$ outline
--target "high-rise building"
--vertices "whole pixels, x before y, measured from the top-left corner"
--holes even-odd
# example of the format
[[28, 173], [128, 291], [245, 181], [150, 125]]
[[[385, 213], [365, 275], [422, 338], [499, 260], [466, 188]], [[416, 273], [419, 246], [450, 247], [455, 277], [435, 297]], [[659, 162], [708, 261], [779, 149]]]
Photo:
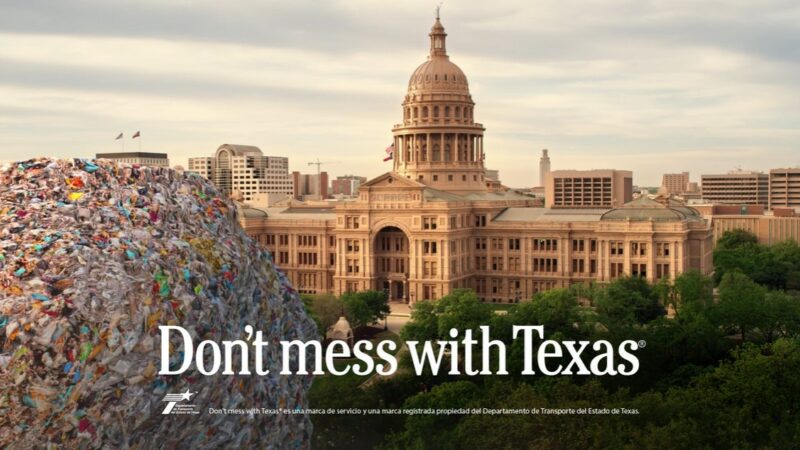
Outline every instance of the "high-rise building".
[[246, 201], [251, 201], [256, 194], [269, 193], [293, 195], [292, 181], [288, 171], [288, 158], [275, 156], [265, 156], [258, 147], [245, 145], [223, 144], [218, 148], [213, 157], [189, 158], [189, 171], [195, 172], [211, 180], [218, 189], [229, 196]]
[[359, 186], [367, 181], [366, 177], [350, 175], [346, 175], [344, 176], [340, 176], [331, 182], [332, 188], [332, 195], [349, 197], [357, 194]]
[[539, 186], [544, 187], [546, 183], [551, 170], [551, 162], [548, 153], [548, 149], [543, 149], [539, 164]]
[[665, 173], [662, 177], [662, 192], [668, 194], [681, 194], [690, 190], [690, 183], [689, 172], [683, 172], [681, 173]]
[[615, 171], [576, 172], [568, 176], [570, 201], [573, 207], [541, 208], [539, 200], [497, 186], [487, 176], [483, 161], [483, 126], [474, 121], [474, 105], [464, 73], [451, 61], [445, 51], [445, 30], [438, 17], [430, 33], [430, 55], [412, 74], [403, 103], [402, 123], [393, 127], [395, 152], [393, 170], [361, 184], [356, 197], [322, 206], [318, 202], [261, 208], [243, 208], [240, 217], [246, 232], [269, 249], [278, 265], [301, 293], [335, 293], [373, 289], [385, 291], [392, 300], [414, 302], [441, 297], [458, 288], [472, 288], [483, 301], [512, 303], [531, 298], [536, 292], [579, 283], [606, 282], [628, 274], [649, 280], [672, 278], [689, 269], [711, 272], [711, 228], [697, 211], [668, 199], [658, 202], [644, 196], [623, 205], [631, 196], [631, 172]]
[[788, 168], [784, 169], [771, 169], [769, 175], [769, 203], [768, 207], [771, 209], [778, 207], [795, 208], [800, 208], [800, 168]]
[[144, 166], [169, 167], [169, 162], [168, 155], [164, 153], [134, 152], [117, 152], [113, 153], [96, 153], [96, 159], [111, 159], [119, 162], [131, 164], [136, 164]]
[[618, 207], [632, 200], [633, 192], [632, 175], [631, 171], [607, 169], [609, 170], [560, 170], [549, 172], [545, 185], [545, 206], [552, 208], [609, 208]]
[[758, 205], [767, 206], [769, 198], [769, 175], [760, 172], [736, 170], [723, 174], [709, 174], [701, 175], [701, 184], [702, 198], [710, 203], [747, 205]]
[[298, 200], [323, 200], [328, 198], [328, 173], [323, 171], [317, 174], [304, 174], [297, 171], [292, 173], [293, 191], [293, 197]]
[[214, 157], [192, 157], [188, 159], [188, 167], [187, 171], [196, 173], [204, 178], [209, 180], [213, 180], [213, 175]]

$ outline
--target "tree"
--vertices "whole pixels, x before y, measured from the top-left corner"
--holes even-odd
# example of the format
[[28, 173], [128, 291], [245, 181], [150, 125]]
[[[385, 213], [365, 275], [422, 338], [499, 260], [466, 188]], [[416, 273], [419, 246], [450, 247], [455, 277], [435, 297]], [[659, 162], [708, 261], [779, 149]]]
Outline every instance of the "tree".
[[716, 248], [730, 249], [739, 247], [743, 245], [752, 244], [758, 244], [757, 236], [748, 231], [740, 229], [735, 229], [724, 232], [722, 236], [718, 240], [716, 244]]
[[356, 294], [364, 300], [371, 312], [374, 318], [373, 322], [385, 319], [390, 314], [390, 307], [388, 301], [388, 297], [385, 292], [372, 290], [368, 291], [363, 291]]
[[515, 325], [543, 325], [547, 335], [558, 334], [567, 337], [572, 337], [576, 335], [576, 325], [581, 321], [580, 310], [576, 295], [570, 289], [554, 289], [537, 294], [532, 301], [520, 304], [510, 310], [506, 317], [509, 322]]
[[[461, 448], [455, 436], [455, 427], [461, 419], [460, 415], [415, 414], [407, 416], [405, 425], [406, 431], [396, 438], [400, 448], [430, 449], [457, 449]], [[430, 392], [419, 393], [407, 399], [403, 406], [407, 409], [442, 409], [465, 408], [473, 401], [481, 396], [478, 386], [469, 381], [455, 381], [446, 383], [433, 387]]]
[[764, 301], [766, 293], [766, 289], [756, 283], [740, 271], [733, 271], [726, 274], [721, 281], [719, 287], [719, 302], [716, 306], [716, 318], [718, 324], [732, 331], [736, 331], [740, 334], [742, 341], [746, 340], [747, 332], [759, 327], [764, 321]]
[[311, 314], [311, 317], [317, 322], [320, 334], [324, 336], [329, 327], [333, 325], [343, 313], [343, 304], [341, 300], [334, 296], [329, 294], [323, 294], [319, 295], [303, 295], [303, 301], [306, 308]]
[[640, 277], [623, 277], [615, 280], [608, 285], [597, 295], [596, 304], [599, 319], [609, 329], [625, 326], [630, 326], [637, 323], [644, 324], [664, 314], [664, 308], [659, 302], [658, 295], [653, 290], [646, 280]]
[[434, 340], [442, 338], [449, 339], [449, 329], [454, 328], [460, 331], [468, 329], [474, 330], [483, 325], [489, 325], [494, 315], [491, 307], [481, 302], [473, 290], [466, 289], [458, 289], [438, 300], [422, 301], [417, 303], [412, 310], [411, 319], [400, 333], [404, 340]]
[[377, 291], [363, 291], [359, 292], [346, 293], [341, 297], [348, 319], [354, 327], [367, 326], [385, 318], [389, 312], [388, 300], [385, 293]]
[[674, 289], [678, 300], [677, 311], [679, 317], [689, 315], [704, 314], [713, 304], [713, 288], [714, 284], [712, 279], [693, 269], [685, 272], [676, 277], [674, 284]]
[[780, 291], [772, 291], [767, 293], [764, 301], [763, 314], [763, 318], [760, 328], [767, 342], [771, 342], [778, 337], [783, 336], [797, 336], [800, 332], [800, 298]]

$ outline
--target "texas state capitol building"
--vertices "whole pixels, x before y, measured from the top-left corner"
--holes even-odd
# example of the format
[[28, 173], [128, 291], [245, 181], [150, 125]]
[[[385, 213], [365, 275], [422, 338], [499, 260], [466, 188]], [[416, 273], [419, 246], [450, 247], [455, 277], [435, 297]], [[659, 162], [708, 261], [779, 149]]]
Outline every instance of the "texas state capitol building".
[[387, 291], [392, 299], [410, 302], [439, 298], [457, 288], [473, 288], [485, 302], [515, 302], [531, 298], [536, 292], [577, 283], [606, 282], [624, 274], [640, 275], [651, 281], [674, 276], [693, 267], [707, 274], [711, 269], [712, 234], [708, 223], [692, 208], [641, 198], [615, 209], [550, 209], [535, 206], [532, 198], [498, 188], [485, 177], [484, 126], [474, 120], [475, 107], [464, 72], [446, 55], [446, 32], [438, 17], [430, 32], [430, 56], [412, 73], [402, 107], [402, 122], [393, 127], [394, 149], [393, 170], [362, 184], [356, 199], [331, 203], [324, 207], [299, 204], [278, 208], [242, 208], [241, 219], [247, 232], [271, 251], [279, 267], [286, 272], [296, 288], [302, 293], [335, 293], [372, 289]]

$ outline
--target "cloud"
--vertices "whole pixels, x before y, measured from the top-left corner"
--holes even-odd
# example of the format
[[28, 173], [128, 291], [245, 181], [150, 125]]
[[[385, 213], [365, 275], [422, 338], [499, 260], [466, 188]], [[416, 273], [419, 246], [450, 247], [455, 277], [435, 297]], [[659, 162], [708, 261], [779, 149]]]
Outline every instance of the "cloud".
[[[115, 149], [113, 138], [120, 131], [142, 130], [144, 150], [168, 151], [174, 163], [185, 164], [186, 157], [209, 154], [222, 142], [259, 145], [267, 154], [289, 155], [293, 170], [309, 170], [305, 163], [317, 157], [342, 161], [327, 168], [332, 174], [357, 173], [372, 177], [389, 169], [379, 161], [399, 119], [408, 76], [426, 55], [434, 5], [424, 0], [394, 4], [358, 1], [225, 2], [89, 1], [57, 2], [32, 0], [4, 2], [0, 25], [0, 141], [19, 155], [83, 156]], [[554, 168], [614, 167], [633, 170], [636, 184], [659, 184], [661, 172], [691, 169], [694, 179], [703, 171], [719, 171], [736, 166], [757, 169], [800, 164], [796, 155], [800, 140], [800, 85], [795, 81], [800, 65], [800, 5], [793, 1], [739, 1], [556, 0], [537, 2], [461, 2], [445, 5], [442, 12], [452, 59], [465, 70], [476, 105], [476, 118], [487, 126], [487, 165], [500, 170], [503, 181], [516, 187], [536, 183], [540, 148], [550, 148]]]

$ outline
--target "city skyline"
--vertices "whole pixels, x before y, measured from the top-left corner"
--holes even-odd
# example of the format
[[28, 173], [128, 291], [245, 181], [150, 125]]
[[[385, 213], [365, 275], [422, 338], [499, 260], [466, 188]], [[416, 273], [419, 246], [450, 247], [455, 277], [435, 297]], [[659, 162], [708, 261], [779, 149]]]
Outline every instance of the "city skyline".
[[[13, 2], [2, 7], [0, 38], [8, 44], [0, 48], [0, 141], [16, 150], [0, 159], [46, 156], [73, 157], [120, 150], [115, 135], [142, 130], [143, 151], [168, 153], [173, 164], [186, 165], [187, 157], [207, 155], [223, 143], [256, 145], [269, 155], [289, 156], [290, 170], [311, 173], [306, 163], [317, 158], [339, 162], [324, 169], [334, 177], [348, 172], [371, 177], [391, 170], [391, 163], [380, 163], [392, 136], [390, 124], [399, 122], [401, 93], [408, 81], [409, 71], [427, 54], [425, 35], [435, 5], [426, 1], [384, 6], [357, 2], [226, 5], [222, 15], [211, 2], [188, 9], [154, 4], [74, 2], [54, 5]], [[759, 170], [800, 165], [797, 150], [800, 139], [800, 88], [794, 80], [800, 60], [796, 45], [800, 37], [800, 6], [777, 1], [756, 5], [726, 2], [726, 8], [677, 2], [664, 5], [619, 2], [510, 4], [451, 3], [441, 9], [452, 43], [448, 49], [453, 61], [465, 69], [486, 130], [487, 166], [499, 169], [502, 183], [516, 187], [537, 185], [540, 149], [549, 148], [553, 169], [632, 169], [636, 185], [659, 186], [662, 173], [688, 170], [697, 182], [701, 173], [723, 173], [736, 167]]]

